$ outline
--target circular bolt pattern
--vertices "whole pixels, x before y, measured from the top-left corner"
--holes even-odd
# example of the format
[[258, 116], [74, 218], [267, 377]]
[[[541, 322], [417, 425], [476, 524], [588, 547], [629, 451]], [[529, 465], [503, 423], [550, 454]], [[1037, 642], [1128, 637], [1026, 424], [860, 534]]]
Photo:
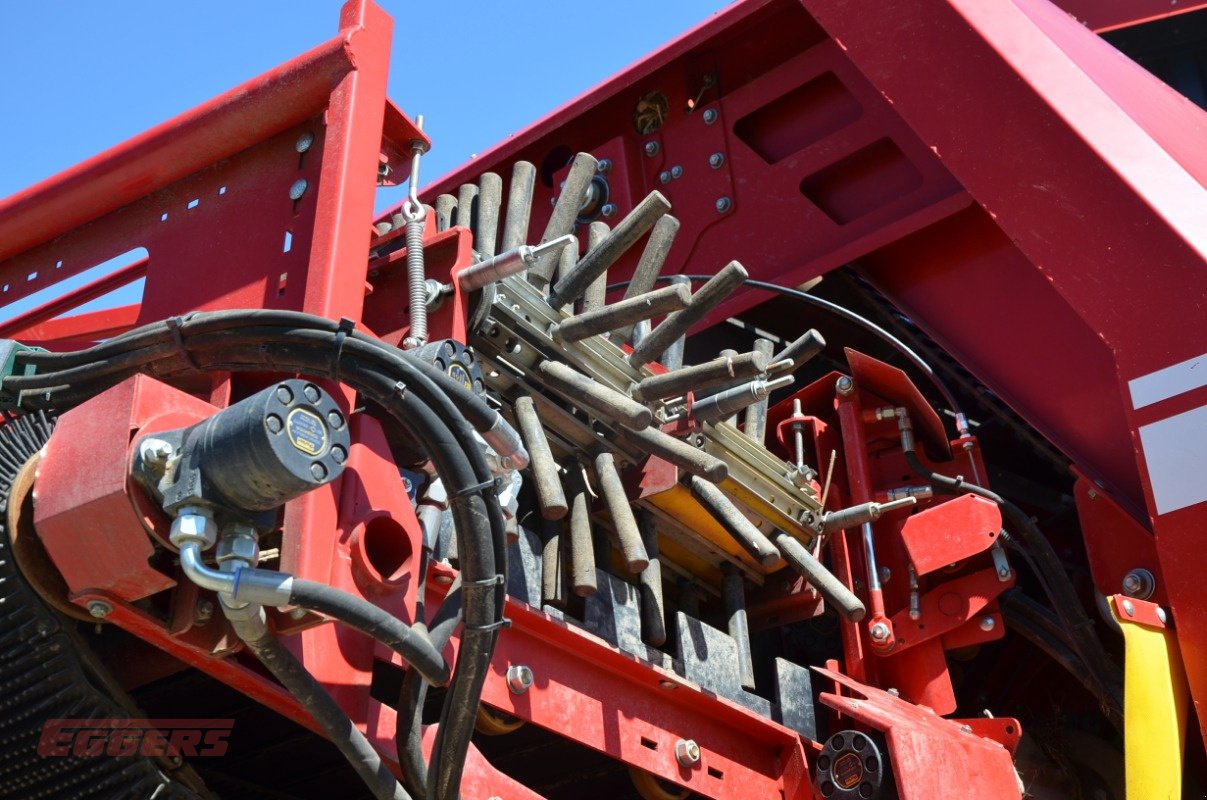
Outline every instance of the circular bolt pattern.
[[107, 602], [99, 600], [95, 600], [87, 603], [87, 610], [91, 616], [98, 619], [102, 619], [108, 616], [112, 611], [112, 606]]
[[720, 152], [717, 152], [710, 155], [709, 160], [709, 165], [714, 169], [718, 169], [724, 164], [725, 160], [724, 154]]
[[715, 206], [717, 212], [723, 214], [729, 212], [732, 207], [732, 200], [728, 197], [722, 197], [717, 199]]
[[836, 733], [827, 740], [815, 763], [813, 782], [818, 794], [822, 797], [837, 800], [868, 800], [886, 795], [897, 796], [891, 792], [891, 782], [882, 750], [883, 745], [874, 738], [861, 732], [848, 730]]
[[313, 144], [315, 139], [314, 134], [310, 132], [305, 132], [299, 136], [295, 144], [295, 150], [299, 153], [307, 152]]
[[681, 766], [690, 767], [699, 763], [701, 759], [701, 751], [698, 743], [691, 739], [679, 739], [675, 745], [675, 751], [676, 759]]
[[716, 109], [711, 108], [705, 110], [703, 114], [703, 120], [705, 124], [710, 125], [716, 121], [718, 117], [718, 113]]
[[513, 665], [508, 668], [506, 675], [508, 685], [511, 692], [517, 694], [522, 694], [526, 693], [533, 683], [534, 677], [532, 670], [528, 666], [522, 665]]
[[649, 141], [644, 144], [643, 149], [646, 156], [651, 157], [656, 156], [660, 150], [660, 144], [656, 141]]
[[289, 192], [290, 199], [296, 201], [300, 199], [306, 192], [308, 188], [308, 182], [304, 179], [297, 179], [291, 186]]

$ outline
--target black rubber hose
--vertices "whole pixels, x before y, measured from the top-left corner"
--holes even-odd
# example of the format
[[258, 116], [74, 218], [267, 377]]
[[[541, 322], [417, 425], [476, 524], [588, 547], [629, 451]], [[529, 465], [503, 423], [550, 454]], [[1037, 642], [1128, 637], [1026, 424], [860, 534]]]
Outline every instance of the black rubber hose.
[[409, 795], [380, 757], [373, 747], [324, 688], [304, 667], [291, 652], [280, 643], [275, 636], [260, 625], [249, 625], [232, 619], [232, 625], [248, 647], [281, 684], [290, 692], [324, 730], [378, 800], [411, 800]]
[[[427, 800], [428, 769], [422, 751], [422, 717], [428, 686], [415, 671], [409, 670], [404, 676], [400, 692], [397, 709], [396, 749], [405, 784], [417, 800]], [[435, 647], [442, 651], [447, 645], [456, 627], [461, 621], [461, 604], [460, 583], [459, 578], [453, 585], [431, 622], [429, 637]]]
[[443, 685], [449, 681], [450, 671], [440, 652], [424, 634], [410, 627], [391, 614], [359, 597], [319, 582], [296, 578], [291, 582], [290, 603], [328, 616], [379, 641], [404, 657], [410, 666], [433, 685]]

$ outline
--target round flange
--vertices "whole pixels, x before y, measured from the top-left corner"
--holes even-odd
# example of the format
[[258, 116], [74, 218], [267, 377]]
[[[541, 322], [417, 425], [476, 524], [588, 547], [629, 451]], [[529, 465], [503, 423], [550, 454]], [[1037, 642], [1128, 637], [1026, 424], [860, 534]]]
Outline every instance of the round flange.
[[832, 735], [826, 742], [815, 763], [814, 784], [818, 796], [830, 800], [871, 800], [881, 797], [885, 800], [894, 796], [891, 789], [891, 778], [884, 748], [869, 735], [856, 730], [843, 730]]

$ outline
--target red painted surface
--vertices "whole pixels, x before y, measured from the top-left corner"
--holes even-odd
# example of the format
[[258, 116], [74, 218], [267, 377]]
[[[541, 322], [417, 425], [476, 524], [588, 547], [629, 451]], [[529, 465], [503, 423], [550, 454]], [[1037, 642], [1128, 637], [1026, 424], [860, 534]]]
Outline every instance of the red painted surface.
[[924, 575], [985, 551], [996, 541], [1001, 528], [1001, 514], [995, 503], [973, 495], [964, 495], [909, 516], [902, 527], [901, 536], [910, 560], [919, 575]]

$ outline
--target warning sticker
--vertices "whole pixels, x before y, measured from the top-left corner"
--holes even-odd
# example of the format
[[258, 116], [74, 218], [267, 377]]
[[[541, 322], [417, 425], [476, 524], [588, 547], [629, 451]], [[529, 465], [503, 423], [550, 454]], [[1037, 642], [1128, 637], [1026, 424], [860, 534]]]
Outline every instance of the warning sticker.
[[861, 758], [857, 753], [848, 752], [839, 757], [834, 763], [832, 771], [834, 782], [843, 789], [850, 789], [857, 785], [863, 777], [863, 767]]
[[286, 427], [289, 440], [296, 449], [310, 456], [318, 456], [326, 450], [328, 442], [327, 430], [321, 418], [309, 410], [298, 408], [290, 412], [287, 419]]

